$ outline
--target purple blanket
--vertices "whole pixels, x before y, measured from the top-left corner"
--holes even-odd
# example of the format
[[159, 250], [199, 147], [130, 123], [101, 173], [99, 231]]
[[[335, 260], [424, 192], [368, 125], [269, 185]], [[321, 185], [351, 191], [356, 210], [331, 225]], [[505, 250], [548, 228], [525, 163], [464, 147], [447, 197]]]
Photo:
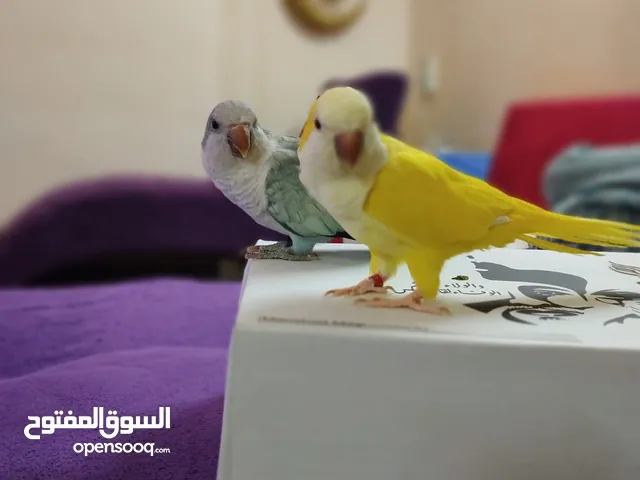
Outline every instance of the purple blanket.
[[[0, 236], [0, 321], [0, 479], [63, 479], [67, 480], [138, 479], [215, 479], [220, 438], [227, 351], [237, 307], [240, 283], [165, 277], [142, 280], [125, 280], [103, 285], [45, 288], [27, 285], [45, 272], [102, 255], [126, 252], [235, 252], [268, 234], [220, 195], [209, 182], [139, 179], [111, 179], [68, 186], [42, 198], [13, 222]], [[159, 407], [171, 408], [170, 429], [142, 429], [107, 440], [95, 429], [61, 429], [32, 441], [23, 434], [31, 416], [52, 416], [56, 410], [72, 411], [74, 415], [91, 415], [94, 406], [117, 411], [120, 416], [157, 416]], [[144, 450], [169, 449], [169, 453], [75, 453], [102, 443], [139, 443]]]
[[[157, 280], [100, 287], [81, 287], [47, 291], [35, 290], [0, 292], [0, 408], [3, 413], [0, 425], [0, 479], [50, 479], [84, 480], [153, 478], [159, 480], [215, 478], [219, 446], [227, 351], [240, 286], [235, 283], [202, 283], [184, 280]], [[47, 416], [60, 409], [82, 415], [91, 415], [92, 407], [117, 410], [120, 415], [156, 415], [160, 406], [171, 407], [170, 429], [137, 431], [107, 441], [95, 429], [61, 430], [34, 440], [27, 439], [23, 432], [30, 416]], [[169, 448], [170, 452], [151, 456], [146, 453], [93, 453], [86, 456], [74, 452], [74, 443], [151, 442], [158, 448]]]
[[259, 239], [280, 240], [283, 236], [258, 225], [222, 195], [209, 180], [187, 180], [158, 177], [112, 177], [97, 180], [81, 182], [57, 189], [37, 200], [0, 233], [0, 286], [20, 285], [28, 283], [53, 270], [99, 258], [110, 258], [118, 254], [136, 254], [141, 256], [156, 253], [176, 252], [187, 253], [236, 253]]

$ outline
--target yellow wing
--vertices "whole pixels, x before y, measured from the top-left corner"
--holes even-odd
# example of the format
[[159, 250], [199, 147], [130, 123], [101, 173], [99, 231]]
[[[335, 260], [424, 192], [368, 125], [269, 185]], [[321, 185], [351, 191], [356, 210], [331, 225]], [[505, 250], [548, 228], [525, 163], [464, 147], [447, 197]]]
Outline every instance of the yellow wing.
[[491, 227], [498, 224], [515, 211], [516, 200], [479, 179], [459, 172], [428, 153], [413, 148], [395, 139], [383, 135], [383, 140], [389, 149], [388, 163], [378, 175], [364, 207], [366, 213], [382, 222], [389, 228], [408, 241], [418, 245], [435, 247], [475, 241], [486, 237]]

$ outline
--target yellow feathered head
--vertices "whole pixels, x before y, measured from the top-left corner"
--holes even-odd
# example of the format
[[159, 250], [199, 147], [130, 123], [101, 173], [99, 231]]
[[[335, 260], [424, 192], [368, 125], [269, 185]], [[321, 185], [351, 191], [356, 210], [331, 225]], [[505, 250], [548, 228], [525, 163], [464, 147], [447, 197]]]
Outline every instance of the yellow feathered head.
[[375, 126], [373, 108], [367, 97], [359, 91], [350, 87], [336, 87], [327, 90], [316, 99], [309, 110], [307, 119], [300, 134], [300, 140], [298, 151], [302, 161], [307, 157], [306, 153], [324, 155], [329, 151], [335, 154], [331, 156], [336, 158], [346, 166], [354, 167], [365, 149], [368, 136]]

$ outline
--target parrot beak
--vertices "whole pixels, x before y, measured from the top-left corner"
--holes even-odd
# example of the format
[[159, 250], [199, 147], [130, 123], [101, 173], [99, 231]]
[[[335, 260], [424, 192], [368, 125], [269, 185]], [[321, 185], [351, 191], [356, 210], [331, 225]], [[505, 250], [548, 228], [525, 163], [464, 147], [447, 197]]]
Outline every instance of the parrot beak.
[[352, 132], [337, 134], [334, 139], [336, 152], [340, 160], [352, 167], [354, 166], [360, 156], [361, 155], [364, 143], [364, 137], [361, 131]]
[[251, 132], [249, 126], [245, 124], [239, 124], [241, 125], [236, 125], [229, 129], [227, 136], [227, 140], [232, 152], [236, 156], [240, 156], [245, 159], [251, 147]]

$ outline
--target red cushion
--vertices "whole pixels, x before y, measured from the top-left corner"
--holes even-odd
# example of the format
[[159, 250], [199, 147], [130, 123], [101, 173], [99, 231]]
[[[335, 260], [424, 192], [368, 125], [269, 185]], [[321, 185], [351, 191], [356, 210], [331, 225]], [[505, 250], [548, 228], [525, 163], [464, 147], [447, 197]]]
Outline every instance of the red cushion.
[[640, 96], [615, 97], [560, 100], [531, 101], [515, 103], [508, 109], [488, 179], [489, 182], [507, 193], [543, 207], [548, 207], [542, 192], [542, 178], [545, 166], [559, 152], [570, 145], [579, 142], [583, 142], [598, 146], [632, 143], [640, 141]]

